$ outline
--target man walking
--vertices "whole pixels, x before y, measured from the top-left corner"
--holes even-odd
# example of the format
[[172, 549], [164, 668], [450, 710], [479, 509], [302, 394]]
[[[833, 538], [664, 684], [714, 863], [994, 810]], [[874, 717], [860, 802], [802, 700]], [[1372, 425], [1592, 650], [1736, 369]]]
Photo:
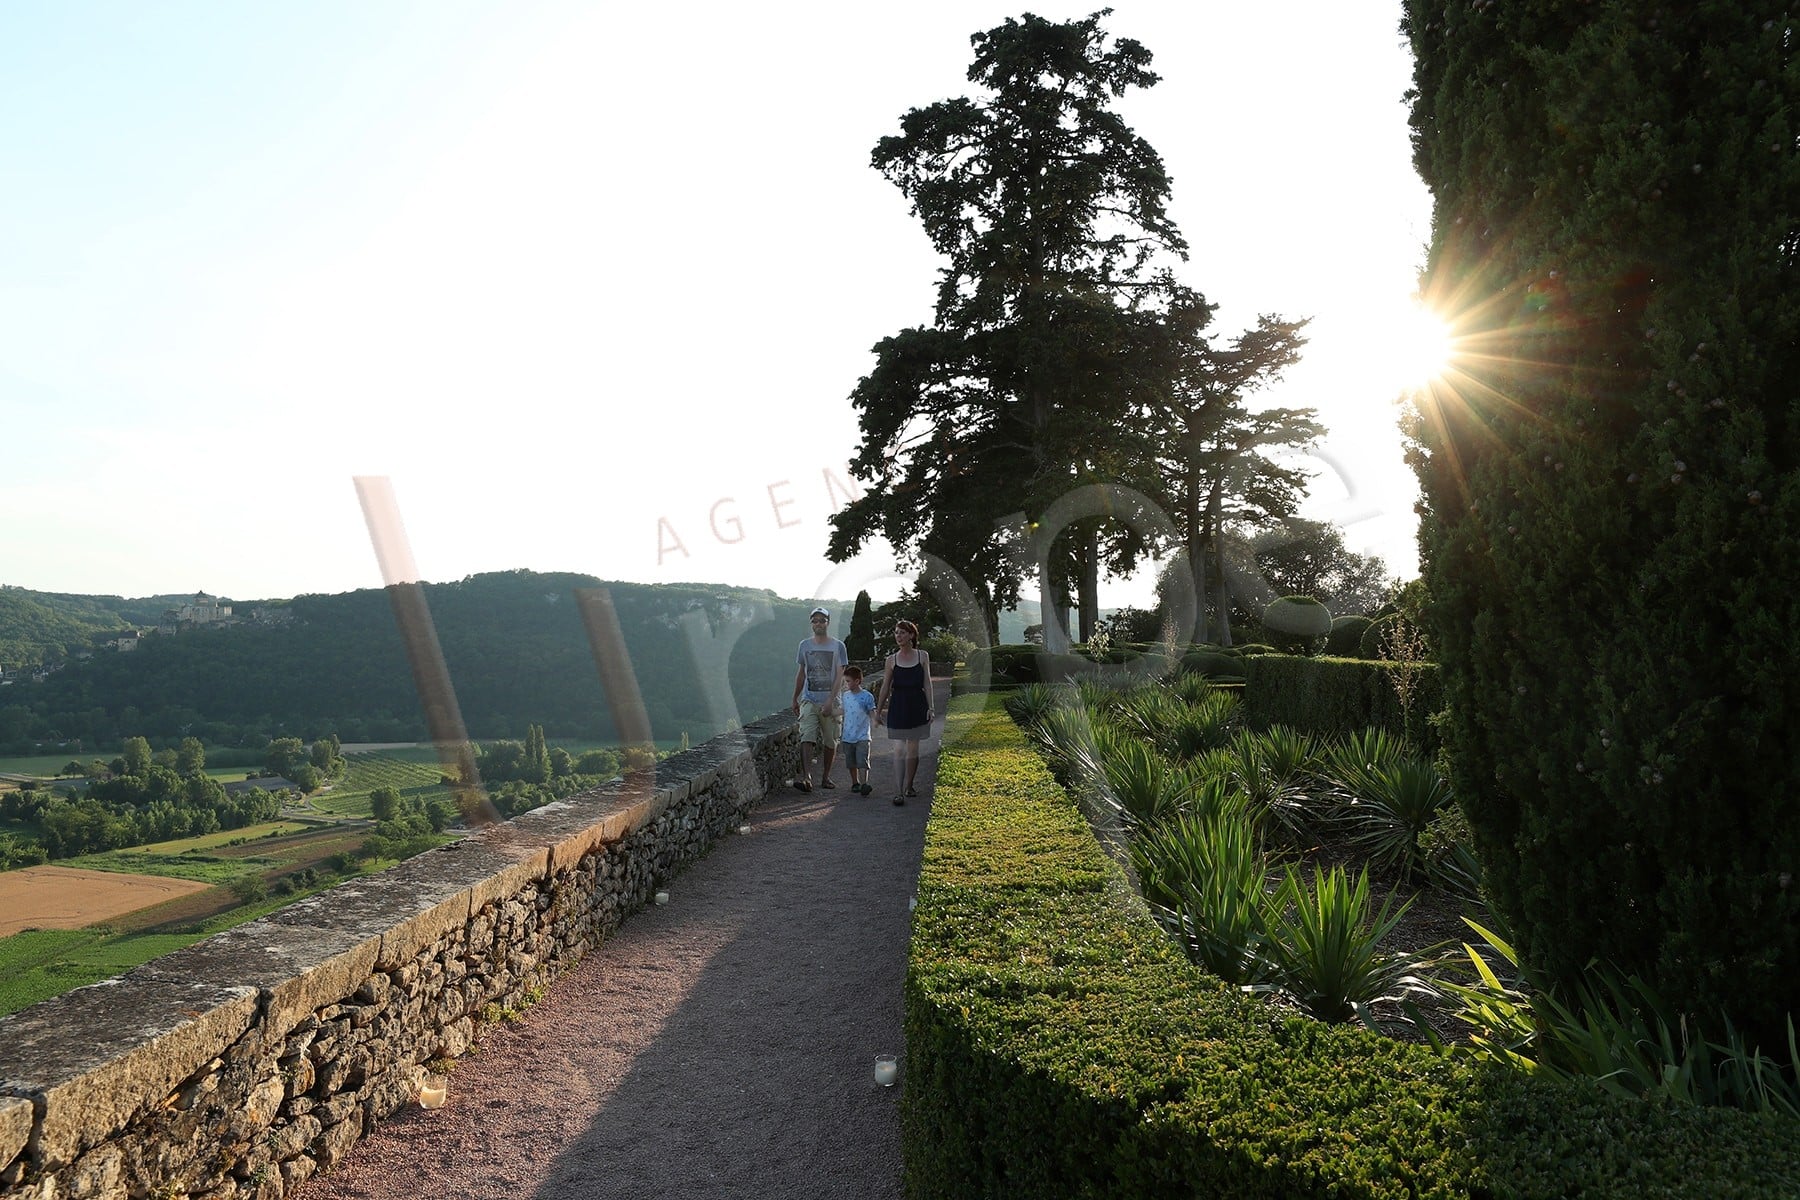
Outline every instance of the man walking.
[[815, 746], [819, 750], [822, 763], [820, 788], [834, 789], [830, 776], [840, 729], [840, 709], [838, 697], [844, 668], [849, 662], [844, 642], [829, 636], [830, 612], [824, 607], [814, 607], [810, 614], [812, 636], [799, 644], [792, 708], [797, 715], [801, 745], [801, 775], [793, 784], [800, 792], [811, 792], [812, 759]]

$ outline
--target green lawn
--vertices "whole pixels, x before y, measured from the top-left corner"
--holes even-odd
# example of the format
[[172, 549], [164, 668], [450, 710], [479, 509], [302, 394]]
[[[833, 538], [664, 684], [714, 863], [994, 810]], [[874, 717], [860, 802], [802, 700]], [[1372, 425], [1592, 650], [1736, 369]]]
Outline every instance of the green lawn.
[[56, 777], [62, 767], [72, 760], [84, 762], [99, 757], [109, 762], [114, 755], [110, 754], [103, 756], [97, 754], [64, 752], [56, 755], [46, 755], [0, 758], [0, 775], [16, 774], [46, 778]]

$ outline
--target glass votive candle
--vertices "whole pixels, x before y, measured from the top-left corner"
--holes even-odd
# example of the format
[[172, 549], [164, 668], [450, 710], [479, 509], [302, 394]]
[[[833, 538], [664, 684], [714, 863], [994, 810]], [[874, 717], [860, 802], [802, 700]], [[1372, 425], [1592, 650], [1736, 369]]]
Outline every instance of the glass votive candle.
[[874, 1067], [874, 1079], [880, 1085], [886, 1087], [893, 1086], [897, 1080], [898, 1070], [896, 1056], [889, 1054], [876, 1055]]
[[421, 1108], [428, 1109], [436, 1109], [441, 1107], [447, 1102], [447, 1077], [439, 1075], [426, 1075], [421, 1081], [416, 1098]]
[[659, 906], [666, 905], [669, 901], [669, 893], [665, 891], [657, 891], [654, 896], [654, 903]]

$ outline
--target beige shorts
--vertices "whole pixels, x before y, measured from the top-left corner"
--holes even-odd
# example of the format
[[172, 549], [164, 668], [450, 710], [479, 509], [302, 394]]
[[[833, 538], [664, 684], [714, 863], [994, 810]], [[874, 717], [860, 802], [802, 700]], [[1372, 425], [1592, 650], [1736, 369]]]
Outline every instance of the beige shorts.
[[841, 729], [841, 710], [834, 709], [828, 716], [823, 710], [823, 705], [802, 699], [800, 706], [798, 725], [800, 738], [803, 743], [814, 743], [833, 747], [838, 743]]

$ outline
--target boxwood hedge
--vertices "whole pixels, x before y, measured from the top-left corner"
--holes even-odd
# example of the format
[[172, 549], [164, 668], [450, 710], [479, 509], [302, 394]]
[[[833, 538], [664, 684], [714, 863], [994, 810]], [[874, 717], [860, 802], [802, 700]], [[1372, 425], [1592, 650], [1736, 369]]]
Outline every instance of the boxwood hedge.
[[1278, 723], [1317, 734], [1343, 734], [1374, 726], [1404, 735], [1419, 754], [1434, 754], [1439, 743], [1429, 718], [1444, 706], [1436, 664], [1409, 664], [1407, 668], [1418, 671], [1418, 687], [1408, 714], [1403, 712], [1393, 685], [1392, 673], [1402, 665], [1357, 659], [1269, 654], [1244, 657], [1244, 718], [1258, 730]]
[[1800, 1192], [1800, 1129], [1793, 1120], [1616, 1098], [1586, 1084], [1553, 1084], [1367, 1033], [1282, 1015], [1203, 974], [1172, 948], [1095, 841], [1084, 818], [1005, 715], [973, 695], [951, 703], [959, 735], [946, 741], [923, 857], [905, 997], [907, 1076], [901, 1106], [908, 1197], [1406, 1197], [1736, 1197], [1789, 1200]]

